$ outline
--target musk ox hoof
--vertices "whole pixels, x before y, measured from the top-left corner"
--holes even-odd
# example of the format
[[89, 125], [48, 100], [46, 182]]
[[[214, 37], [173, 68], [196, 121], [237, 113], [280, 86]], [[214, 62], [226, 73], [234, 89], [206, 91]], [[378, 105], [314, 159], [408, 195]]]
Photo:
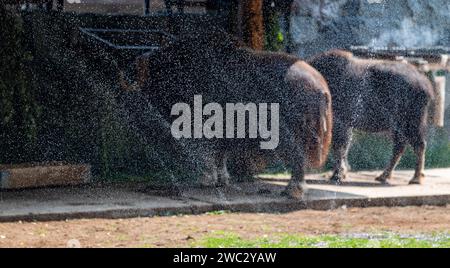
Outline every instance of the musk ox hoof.
[[384, 185], [389, 185], [390, 183], [389, 184], [390, 177], [384, 176], [385, 175], [381, 175], [377, 177], [376, 176], [375, 181], [377, 181]]
[[218, 182], [218, 176], [217, 171], [213, 170], [215, 171], [209, 172], [205, 172], [199, 179], [198, 184], [202, 187], [208, 187], [215, 186]]
[[301, 184], [303, 185], [291, 186], [292, 185], [287, 186], [285, 190], [282, 191], [281, 195], [291, 199], [299, 200], [303, 199], [304, 196], [307, 191], [307, 186], [306, 188], [305, 184]]
[[341, 183], [345, 180], [345, 176], [340, 176], [336, 174], [335, 174], [330, 178], [330, 182], [337, 185], [343, 184]]
[[229, 181], [220, 181], [216, 183], [215, 186], [218, 187], [226, 187], [230, 186], [230, 185]]
[[424, 174], [419, 175], [421, 176], [417, 176], [413, 177], [413, 179], [408, 183], [411, 185], [423, 184], [424, 182], [424, 178], [425, 178]]
[[220, 172], [218, 175], [218, 181], [216, 185], [217, 186], [229, 186], [230, 184], [230, 179], [231, 179], [229, 174], [227, 173], [229, 172]]

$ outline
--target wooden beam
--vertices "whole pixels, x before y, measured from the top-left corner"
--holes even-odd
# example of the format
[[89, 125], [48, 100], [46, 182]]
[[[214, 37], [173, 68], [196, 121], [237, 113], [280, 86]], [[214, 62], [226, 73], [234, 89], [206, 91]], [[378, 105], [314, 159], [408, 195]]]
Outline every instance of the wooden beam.
[[264, 47], [264, 33], [263, 10], [263, 0], [243, 0], [239, 1], [238, 14], [239, 20], [238, 24], [241, 24], [240, 29], [244, 41], [250, 47], [257, 50], [262, 50]]
[[91, 169], [90, 165], [78, 164], [74, 165], [60, 164], [21, 164], [19, 165], [0, 165], [0, 189], [18, 189], [53, 186], [78, 185], [88, 183], [91, 181]]

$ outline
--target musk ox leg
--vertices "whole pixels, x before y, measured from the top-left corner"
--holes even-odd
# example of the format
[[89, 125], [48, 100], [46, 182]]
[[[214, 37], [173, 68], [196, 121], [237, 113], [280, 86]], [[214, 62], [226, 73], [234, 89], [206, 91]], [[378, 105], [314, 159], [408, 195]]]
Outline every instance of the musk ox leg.
[[330, 179], [331, 182], [339, 183], [344, 180], [345, 180], [347, 172], [348, 154], [352, 138], [352, 129], [344, 126], [340, 124], [336, 124], [334, 129], [333, 138], [333, 148], [334, 168], [334, 172]]
[[208, 187], [216, 185], [218, 181], [218, 170], [217, 168], [215, 158], [213, 153], [212, 155], [204, 156], [202, 160], [203, 160], [204, 165], [202, 174], [200, 178], [199, 179], [199, 183], [201, 186]]
[[292, 132], [287, 128], [281, 128], [286, 131], [281, 132], [280, 144], [278, 147], [283, 160], [287, 164], [292, 168], [292, 174], [291, 179], [285, 189], [283, 190], [282, 195], [294, 199], [302, 199], [307, 190], [306, 182], [304, 177], [305, 173], [305, 160], [304, 151], [302, 148], [302, 144], [301, 139], [296, 139]]
[[393, 154], [392, 158], [387, 167], [382, 174], [374, 180], [378, 181], [383, 184], [388, 184], [388, 180], [390, 180], [392, 175], [393, 170], [394, 170], [398, 163], [405, 150], [406, 143], [399, 141], [394, 141]]
[[425, 175], [424, 174], [425, 161], [426, 143], [423, 139], [422, 141], [417, 144], [413, 144], [415, 155], [416, 153], [416, 167], [414, 176], [410, 182], [408, 183], [411, 184], [423, 184], [424, 182]]
[[303, 161], [298, 161], [301, 159], [297, 159], [293, 158], [295, 159], [291, 159], [292, 173], [291, 179], [285, 189], [283, 190], [282, 195], [294, 199], [302, 199], [307, 190], [307, 187], [306, 182], [304, 177], [305, 173], [304, 169], [304, 165]]
[[218, 177], [218, 181], [217, 186], [228, 186], [230, 183], [230, 175], [227, 168], [227, 153], [225, 152], [219, 152], [216, 157], [216, 161]]
[[425, 156], [426, 148], [426, 141], [427, 115], [427, 106], [425, 105], [420, 109], [416, 108], [415, 110], [419, 115], [415, 117], [417, 120], [412, 120], [409, 124], [409, 140], [414, 150], [416, 157], [416, 167], [414, 176], [408, 184], [422, 184], [424, 181]]

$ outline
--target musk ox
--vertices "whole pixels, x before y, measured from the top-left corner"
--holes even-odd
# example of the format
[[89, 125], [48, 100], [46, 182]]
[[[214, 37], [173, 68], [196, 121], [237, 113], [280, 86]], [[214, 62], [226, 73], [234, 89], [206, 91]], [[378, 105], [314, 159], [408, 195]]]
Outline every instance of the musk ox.
[[[272, 150], [260, 150], [257, 142], [261, 137], [256, 139], [244, 138], [203, 138], [190, 141], [203, 148], [201, 159], [204, 163], [205, 169], [203, 177], [210, 181], [227, 184], [229, 180], [229, 174], [227, 170], [227, 158], [246, 152], [252, 151], [279, 158], [292, 168], [292, 177], [284, 193], [291, 197], [300, 198], [305, 190], [304, 172], [307, 167], [317, 167], [322, 165], [326, 159], [331, 141], [332, 120], [331, 107], [331, 99], [325, 79], [313, 68], [296, 57], [280, 53], [259, 52], [238, 46], [231, 38], [221, 32], [197, 35], [185, 35], [151, 55], [144, 55], [137, 59], [135, 81], [126, 80], [122, 74], [120, 78], [122, 87], [126, 90], [139, 90], [150, 104], [156, 107], [161, 115], [169, 122], [173, 122], [174, 118], [170, 113], [175, 103], [193, 104], [194, 96], [202, 96], [203, 103], [216, 103], [225, 107], [227, 103], [257, 104], [268, 103], [279, 103], [279, 145]], [[272, 118], [269, 124], [276, 126]], [[247, 125], [252, 124], [247, 117]]]
[[371, 132], [389, 131], [392, 136], [394, 145], [392, 159], [382, 174], [375, 180], [387, 184], [408, 143], [413, 147], [417, 158], [415, 173], [409, 184], [418, 184], [423, 183], [426, 142], [427, 108], [433, 97], [433, 90], [430, 81], [413, 66], [407, 63], [381, 60], [368, 60], [355, 58], [352, 53], [340, 50], [333, 50], [328, 52], [314, 56], [308, 62], [324, 76], [328, 83], [332, 97], [333, 117], [333, 155], [335, 160], [334, 173], [330, 180], [338, 182], [346, 178], [347, 164], [347, 158], [353, 129]]

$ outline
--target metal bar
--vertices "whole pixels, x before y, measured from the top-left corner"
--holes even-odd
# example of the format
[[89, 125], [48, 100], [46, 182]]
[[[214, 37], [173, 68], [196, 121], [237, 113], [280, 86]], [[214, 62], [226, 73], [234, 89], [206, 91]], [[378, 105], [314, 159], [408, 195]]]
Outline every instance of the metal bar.
[[155, 46], [130, 46], [115, 45], [112, 47], [116, 49], [120, 49], [137, 50], [157, 50], [161, 47]]
[[98, 41], [102, 42], [112, 47], [113, 47], [115, 46], [116, 45], [104, 39], [99, 37], [99, 36], [92, 33], [87, 29], [83, 28], [80, 28], [80, 31], [89, 36], [97, 40]]
[[410, 48], [402, 47], [395, 47], [391, 48], [381, 47], [354, 46], [351, 46], [350, 49], [352, 51], [359, 54], [373, 54], [380, 55], [403, 56], [428, 56], [435, 55], [450, 54], [450, 47], [439, 46], [429, 47], [414, 47]]
[[164, 36], [168, 37], [172, 40], [176, 40], [175, 36], [164, 31], [158, 30], [147, 30], [133, 29], [129, 30], [121, 29], [106, 29], [84, 28], [79, 27], [79, 30], [83, 33], [90, 37], [111, 47], [117, 49], [141, 50], [155, 50], [159, 49], [159, 46], [152, 45], [148, 46], [142, 45], [144, 46], [126, 45], [118, 45], [99, 36], [95, 33], [156, 33], [161, 36], [160, 41], [161, 43], [163, 35]]
[[161, 30], [152, 30], [132, 29], [108, 29], [90, 28], [81, 28], [79, 29], [84, 29], [91, 32], [108, 32], [113, 33], [111, 32], [128, 33], [158, 33], [158, 34], [166, 36], [174, 40], [178, 39], [177, 38], [176, 36], [165, 31]]
[[64, 7], [64, 0], [57, 0], [57, 6], [56, 6], [58, 11], [63, 11]]
[[144, 0], [144, 15], [146, 16], [150, 14], [150, 0]]

